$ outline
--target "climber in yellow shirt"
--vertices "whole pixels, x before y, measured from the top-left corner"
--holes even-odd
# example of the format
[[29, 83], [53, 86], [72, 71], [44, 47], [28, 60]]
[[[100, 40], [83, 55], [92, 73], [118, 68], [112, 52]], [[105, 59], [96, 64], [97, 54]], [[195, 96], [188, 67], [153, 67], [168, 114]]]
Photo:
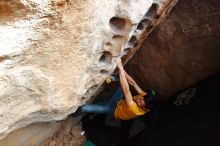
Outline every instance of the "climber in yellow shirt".
[[[86, 113], [104, 113], [113, 114], [116, 119], [127, 120], [129, 120], [145, 114], [146, 113], [150, 111], [152, 97], [156, 96], [155, 95], [155, 91], [153, 90], [149, 90], [149, 92], [145, 93], [137, 84], [132, 77], [127, 74], [123, 67], [122, 63], [120, 59], [116, 60], [119, 72], [119, 76], [120, 80], [121, 88], [118, 88], [111, 98], [110, 102], [106, 104], [86, 104], [78, 108], [75, 113], [72, 114], [73, 117]], [[134, 87], [134, 88], [138, 93], [139, 94], [133, 97], [132, 96], [129, 88], [129, 84]], [[124, 95], [124, 100], [123, 98]]]
[[[147, 93], [144, 92], [136, 83], [126, 72], [124, 69], [120, 59], [118, 59], [117, 62], [119, 73], [120, 81], [122, 90], [124, 94], [124, 98], [126, 98], [119, 101], [118, 101], [114, 114], [116, 119], [129, 120], [135, 118], [148, 112], [149, 110], [148, 106], [144, 99], [144, 97]], [[134, 87], [139, 94], [139, 95], [132, 97], [129, 87], [128, 81], [133, 87]]]

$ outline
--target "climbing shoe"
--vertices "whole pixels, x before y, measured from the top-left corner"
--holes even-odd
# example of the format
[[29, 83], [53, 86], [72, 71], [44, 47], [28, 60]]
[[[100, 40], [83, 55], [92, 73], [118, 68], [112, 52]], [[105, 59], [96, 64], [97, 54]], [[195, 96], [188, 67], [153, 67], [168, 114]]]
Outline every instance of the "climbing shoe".
[[119, 81], [119, 80], [118, 76], [112, 75], [111, 76], [107, 76], [105, 79], [106, 83], [108, 83], [108, 84], [114, 81]]

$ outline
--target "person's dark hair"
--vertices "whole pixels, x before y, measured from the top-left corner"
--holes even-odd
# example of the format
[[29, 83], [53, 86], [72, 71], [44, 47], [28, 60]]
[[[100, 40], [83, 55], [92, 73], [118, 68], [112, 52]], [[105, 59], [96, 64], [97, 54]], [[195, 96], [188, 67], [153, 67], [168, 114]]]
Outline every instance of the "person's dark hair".
[[147, 95], [144, 96], [144, 100], [146, 105], [151, 109], [156, 107], [157, 106], [157, 102], [156, 98], [157, 94], [155, 90], [149, 89], [146, 90]]

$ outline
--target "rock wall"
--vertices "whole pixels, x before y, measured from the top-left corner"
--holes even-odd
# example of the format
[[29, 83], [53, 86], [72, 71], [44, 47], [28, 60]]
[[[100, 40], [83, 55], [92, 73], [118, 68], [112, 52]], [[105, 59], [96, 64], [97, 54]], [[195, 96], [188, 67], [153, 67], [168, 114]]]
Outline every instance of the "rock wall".
[[219, 15], [220, 11], [220, 0], [205, 0], [201, 1], [195, 0], [180, 0], [166, 20], [157, 27], [144, 41], [139, 51], [134, 56], [127, 66], [128, 71], [139, 83], [144, 88], [153, 88], [157, 90], [161, 101], [164, 101], [168, 97], [178, 92], [219, 71], [220, 71], [220, 48], [219, 50], [220, 42], [220, 24], [219, 26], [220, 19]]
[[38, 146], [49, 138], [52, 137], [55, 132], [61, 127], [61, 123], [51, 122], [46, 122], [44, 123], [38, 123], [32, 124], [23, 128], [21, 128], [17, 130], [12, 132], [6, 137], [0, 141], [0, 146]]
[[148, 33], [163, 19], [176, 2], [176, 0], [136, 0], [132, 1], [124, 0], [117, 1], [101, 0], [81, 0], [77, 1], [65, 0], [0, 0], [0, 41], [1, 46], [0, 57], [0, 139], [4, 138], [7, 134], [19, 128], [24, 127], [32, 123], [52, 121], [64, 119], [68, 115], [73, 112], [80, 105], [86, 103], [102, 84], [106, 75], [112, 73], [116, 66], [114, 61], [117, 57], [121, 57], [130, 51], [134, 47], [138, 46], [146, 35], [146, 28]]

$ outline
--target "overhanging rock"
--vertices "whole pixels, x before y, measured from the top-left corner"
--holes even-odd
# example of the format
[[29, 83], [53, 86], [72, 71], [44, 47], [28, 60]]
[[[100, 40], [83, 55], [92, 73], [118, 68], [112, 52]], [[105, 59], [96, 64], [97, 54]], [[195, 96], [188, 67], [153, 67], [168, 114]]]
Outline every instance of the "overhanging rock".
[[83, 104], [90, 99], [91, 96], [95, 94], [104, 81], [105, 76], [112, 73], [116, 67], [115, 63], [115, 59], [129, 53], [125, 60], [128, 60], [140, 45], [142, 41], [152, 30], [167, 14], [177, 1], [175, 0], [140, 0], [128, 1], [90, 0], [81, 1], [59, 0], [2, 0], [0, 3], [0, 42], [1, 46], [0, 57], [0, 139], [4, 138], [10, 132], [33, 123], [57, 120], [61, 120], [74, 111], [78, 106]]

